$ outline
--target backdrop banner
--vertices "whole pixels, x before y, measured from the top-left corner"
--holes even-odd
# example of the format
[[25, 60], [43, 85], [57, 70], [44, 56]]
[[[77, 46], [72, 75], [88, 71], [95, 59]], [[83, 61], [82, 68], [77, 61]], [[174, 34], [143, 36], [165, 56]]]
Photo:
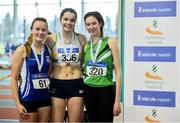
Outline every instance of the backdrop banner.
[[180, 46], [180, 0], [124, 0], [124, 17], [123, 21], [124, 25], [124, 88], [124, 122], [145, 122], [149, 123], [154, 122], [158, 123], [163, 122], [180, 122], [180, 56], [179, 52]]

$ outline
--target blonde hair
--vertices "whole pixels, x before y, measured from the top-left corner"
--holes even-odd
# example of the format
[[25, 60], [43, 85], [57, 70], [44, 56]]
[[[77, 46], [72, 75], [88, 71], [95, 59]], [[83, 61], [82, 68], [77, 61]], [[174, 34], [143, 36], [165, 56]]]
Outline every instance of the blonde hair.
[[31, 33], [30, 36], [29, 36], [27, 41], [24, 46], [25, 46], [26, 52], [28, 57], [30, 57], [31, 52], [31, 48], [30, 47], [33, 41], [33, 35]]

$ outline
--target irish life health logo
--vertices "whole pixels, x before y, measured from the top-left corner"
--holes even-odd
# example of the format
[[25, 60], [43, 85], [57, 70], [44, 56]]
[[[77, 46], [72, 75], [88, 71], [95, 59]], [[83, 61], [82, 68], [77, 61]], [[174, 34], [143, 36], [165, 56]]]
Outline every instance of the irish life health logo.
[[153, 107], [151, 106], [162, 107], [176, 107], [176, 92], [172, 91], [161, 91], [149, 90], [145, 89], [147, 90], [133, 90], [133, 105], [138, 106], [148, 106]]
[[148, 44], [153, 44], [154, 45], [158, 44], [158, 45], [162, 44], [165, 40], [165, 37], [163, 32], [159, 29], [158, 25], [159, 25], [157, 20], [153, 20], [151, 25], [146, 27], [145, 30], [146, 35], [145, 36], [145, 40], [146, 40]]
[[176, 47], [174, 46], [134, 46], [134, 61], [139, 62], [141, 61], [146, 62], [176, 62]]
[[137, 17], [175, 17], [176, 15], [176, 1], [174, 0], [172, 1], [160, 1], [144, 2], [135, 2], [134, 5], [134, 16]]

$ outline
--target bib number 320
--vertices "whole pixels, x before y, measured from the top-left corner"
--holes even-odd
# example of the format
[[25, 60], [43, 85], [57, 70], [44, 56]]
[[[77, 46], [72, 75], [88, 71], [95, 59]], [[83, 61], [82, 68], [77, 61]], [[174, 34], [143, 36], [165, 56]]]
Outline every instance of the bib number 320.
[[106, 76], [107, 68], [105, 67], [99, 67], [91, 66], [87, 66], [87, 72], [88, 76]]

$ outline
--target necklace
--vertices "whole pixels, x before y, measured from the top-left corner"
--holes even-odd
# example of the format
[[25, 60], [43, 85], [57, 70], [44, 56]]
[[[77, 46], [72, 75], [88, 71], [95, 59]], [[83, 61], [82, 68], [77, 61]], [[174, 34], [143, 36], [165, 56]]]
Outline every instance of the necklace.
[[74, 31], [72, 34], [71, 40], [69, 41], [64, 39], [63, 34], [62, 36], [62, 31], [60, 34], [61, 39], [63, 40], [65, 44], [71, 44], [74, 38]]
[[71, 41], [67, 42], [69, 41], [64, 40], [64, 43], [67, 44], [71, 44]]

